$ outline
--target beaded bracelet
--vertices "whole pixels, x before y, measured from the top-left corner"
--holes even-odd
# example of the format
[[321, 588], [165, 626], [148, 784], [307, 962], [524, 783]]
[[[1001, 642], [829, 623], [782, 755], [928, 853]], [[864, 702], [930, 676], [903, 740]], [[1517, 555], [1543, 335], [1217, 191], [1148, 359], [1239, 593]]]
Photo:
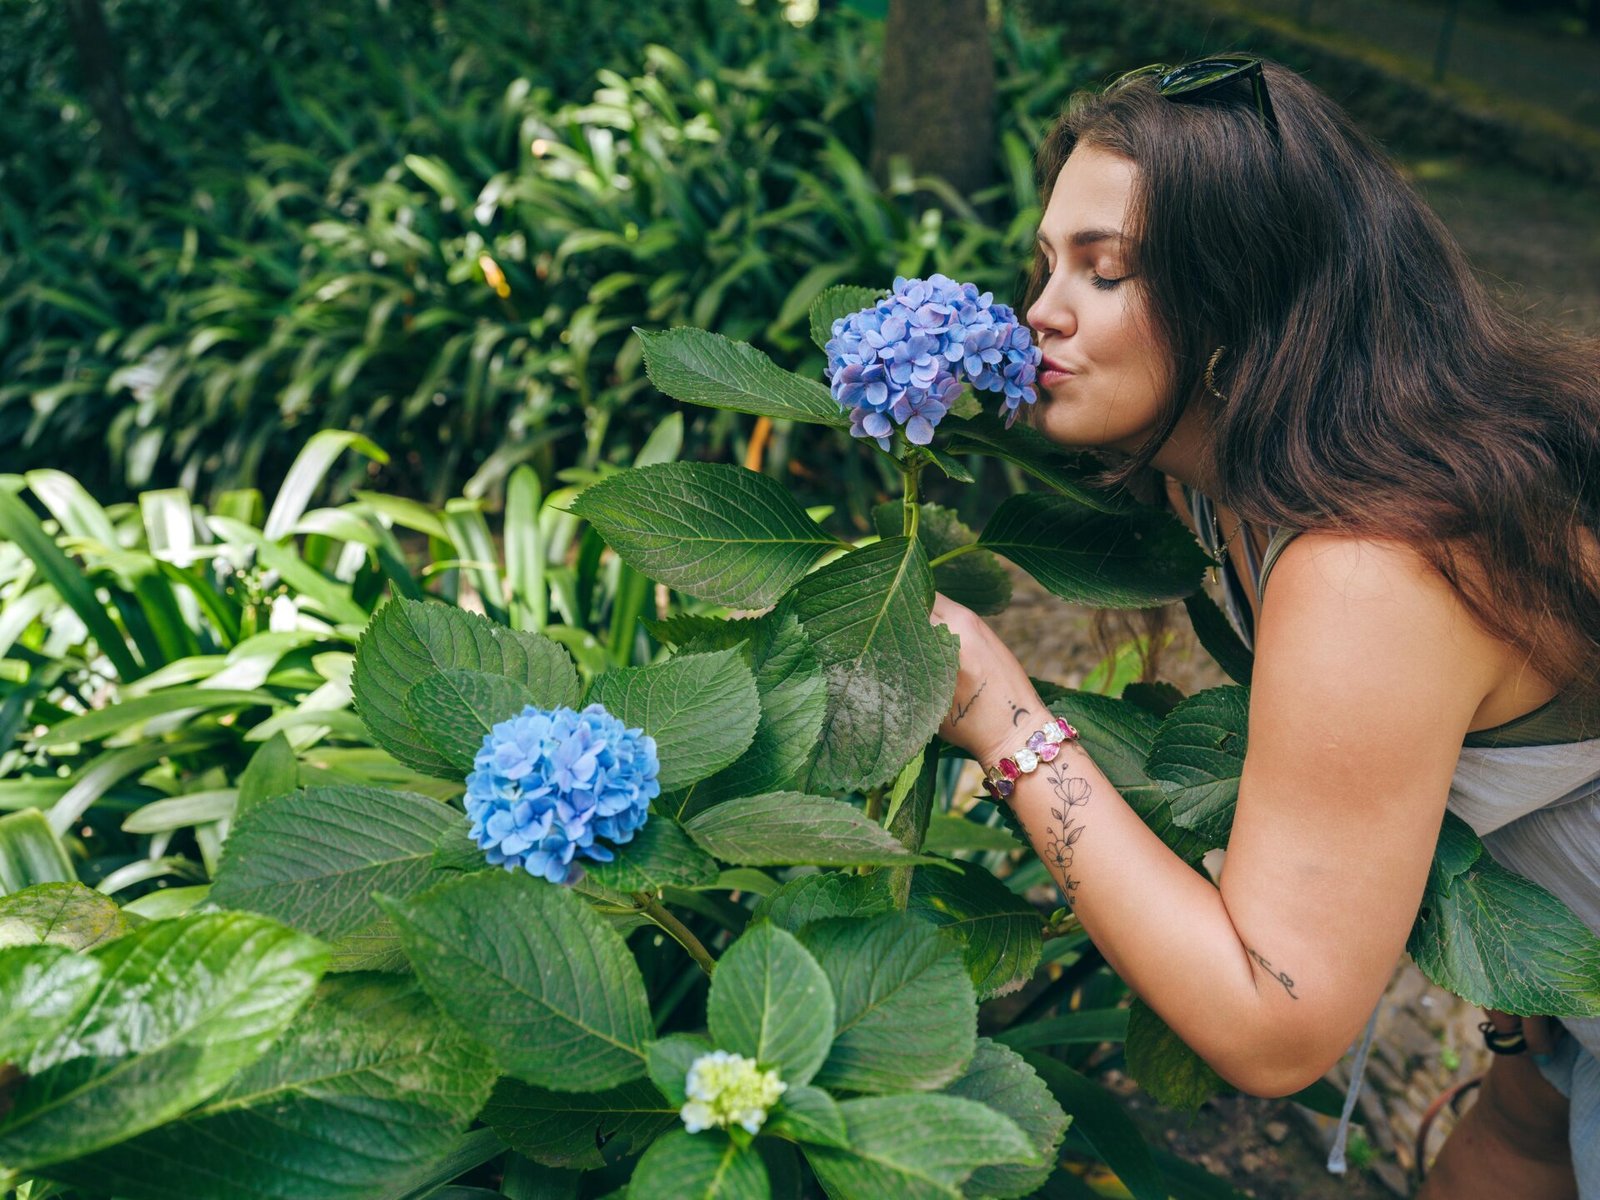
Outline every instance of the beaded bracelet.
[[1033, 772], [1041, 762], [1049, 762], [1057, 756], [1063, 743], [1078, 739], [1078, 731], [1063, 718], [1053, 717], [1042, 728], [1030, 735], [1023, 749], [1019, 750], [1011, 757], [1002, 757], [996, 765], [986, 768], [982, 785], [990, 796], [997, 801], [1009, 798], [1013, 793], [1016, 780], [1025, 774]]

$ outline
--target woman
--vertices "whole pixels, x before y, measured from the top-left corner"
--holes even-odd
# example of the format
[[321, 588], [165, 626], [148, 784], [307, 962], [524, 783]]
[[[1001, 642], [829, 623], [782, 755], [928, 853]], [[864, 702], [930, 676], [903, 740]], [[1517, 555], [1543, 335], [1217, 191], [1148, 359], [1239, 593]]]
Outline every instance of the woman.
[[[1044, 213], [1028, 318], [1044, 356], [1035, 424], [1056, 443], [1115, 452], [1115, 481], [1162, 472], [1175, 505], [1224, 564], [1236, 625], [1255, 651], [1247, 757], [1220, 887], [1190, 870], [1149, 831], [1078, 745], [1018, 779], [1008, 801], [1039, 850], [1069, 844], [1053, 870], [1084, 926], [1112, 966], [1223, 1077], [1249, 1093], [1283, 1096], [1317, 1079], [1350, 1047], [1383, 991], [1413, 925], [1446, 804], [1477, 830], [1496, 859], [1556, 894], [1600, 930], [1600, 394], [1592, 351], [1526, 330], [1487, 300], [1446, 230], [1330, 99], [1286, 69], [1231, 56], [1178, 69], [1149, 68], [1073, 105], [1041, 149]], [[1600, 1197], [1600, 1020], [1572, 1021], [1537, 1066], [1527, 1054], [1501, 1056], [1431, 1173], [1424, 1196]], [[988, 766], [1013, 753], [1046, 712], [1021, 663], [975, 615], [940, 596], [932, 614], [962, 638], [957, 703], [941, 733]], [[1515, 1049], [1517, 1018], [1498, 1017]]]

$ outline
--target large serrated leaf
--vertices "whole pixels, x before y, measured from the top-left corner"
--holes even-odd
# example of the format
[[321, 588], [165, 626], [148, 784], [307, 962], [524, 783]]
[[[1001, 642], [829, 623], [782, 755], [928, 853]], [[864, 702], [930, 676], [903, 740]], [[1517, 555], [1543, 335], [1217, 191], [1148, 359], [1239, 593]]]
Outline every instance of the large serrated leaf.
[[77, 1158], [157, 1127], [210, 1096], [268, 1050], [309, 997], [326, 963], [326, 950], [314, 940], [261, 917], [240, 913], [212, 913], [147, 924], [91, 952], [104, 969], [90, 1000], [48, 1043], [37, 1048], [0, 1124], [0, 1161], [15, 1170], [32, 1171]]
[[920, 870], [915, 873], [910, 889], [910, 911], [941, 927], [961, 940], [964, 959], [980, 1000], [1008, 994], [1025, 985], [1038, 966], [1042, 952], [1041, 919], [1037, 911], [986, 870], [972, 864], [958, 862], [959, 872]]
[[825, 866], [879, 865], [924, 861], [846, 801], [786, 792], [729, 800], [690, 819], [684, 827], [700, 846], [723, 861], [743, 866], [791, 865], [802, 864]]
[[737, 648], [702, 654], [682, 654], [650, 666], [614, 669], [596, 678], [588, 702], [601, 704], [628, 727], [638, 727], [655, 740], [660, 767], [659, 784], [664, 793], [691, 785], [735, 761], [751, 744], [759, 717], [759, 701], [755, 679]]
[[723, 800], [779, 790], [791, 785], [811, 755], [827, 712], [827, 683], [810, 639], [791, 612], [784, 607], [756, 622], [729, 622], [731, 626], [753, 625], [745, 645], [760, 699], [760, 716], [750, 747], [732, 764], [680, 794], [680, 816], [691, 815]]
[[1060, 1061], [1039, 1053], [1025, 1052], [1021, 1056], [1039, 1075], [1063, 1109], [1072, 1116], [1074, 1133], [1082, 1135], [1117, 1176], [1134, 1200], [1168, 1200], [1169, 1188], [1150, 1147], [1117, 1097]]
[[828, 681], [828, 710], [808, 786], [817, 791], [843, 791], [874, 786], [892, 779], [936, 732], [953, 694], [958, 664], [958, 640], [945, 629], [929, 622], [934, 584], [920, 543], [898, 536], [861, 549], [819, 569], [800, 584], [795, 593], [795, 612], [809, 634]]
[[828, 979], [814, 958], [793, 935], [769, 923], [761, 923], [735, 941], [718, 963], [707, 1002], [708, 1031], [717, 1047], [754, 1059], [761, 1069], [776, 1069], [784, 1082], [797, 1086], [809, 1082], [827, 1056], [834, 1036], [834, 999]]
[[1232, 823], [1247, 746], [1249, 691], [1245, 687], [1227, 686], [1201, 691], [1176, 707], [1161, 724], [1146, 764], [1146, 771], [1165, 791], [1174, 822], [1219, 845], [1225, 842]]
[[397, 897], [407, 897], [437, 881], [435, 850], [445, 836], [465, 826], [466, 818], [442, 802], [421, 795], [353, 785], [291, 792], [261, 803], [239, 820], [227, 841], [209, 900], [222, 907], [259, 912], [321, 937], [336, 938], [369, 927], [383, 915], [372, 899], [374, 891]]
[[97, 991], [104, 968], [97, 959], [73, 953], [62, 946], [34, 944], [0, 949], [0, 1064], [27, 1064], [38, 1049], [47, 1045], [88, 1003]]
[[651, 382], [663, 393], [681, 401], [716, 408], [845, 428], [849, 420], [824, 385], [802, 378], [774, 364], [765, 354], [745, 343], [699, 329], [681, 328], [658, 332], [636, 331], [643, 345], [646, 370]]
[[845, 1200], [957, 1200], [964, 1195], [961, 1186], [980, 1167], [1005, 1164], [1032, 1167], [1039, 1165], [1039, 1151], [1013, 1120], [985, 1104], [947, 1094], [870, 1097], [845, 1101], [838, 1106], [845, 1119], [850, 1146], [849, 1150], [807, 1145], [805, 1155], [830, 1195]]
[[1477, 1005], [1522, 1015], [1581, 1017], [1600, 1015], [1600, 940], [1562, 901], [1534, 883], [1500, 866], [1486, 854], [1471, 854], [1470, 829], [1449, 814], [1407, 950], [1428, 979]]
[[1071, 603], [1110, 608], [1142, 608], [1180, 600], [1197, 589], [1209, 561], [1189, 532], [1171, 516], [1151, 508], [1108, 515], [1062, 496], [1026, 492], [1008, 497], [993, 514], [979, 538], [979, 544], [1006, 556], [1029, 573], [1048, 590]]
[[653, 1031], [642, 975], [625, 943], [592, 908], [566, 889], [518, 872], [490, 871], [444, 882], [410, 901], [380, 901], [396, 922], [408, 958], [442, 1011], [493, 1051], [505, 1071], [528, 1082], [562, 1091], [597, 1092], [644, 1076], [644, 1045]]
[[520, 680], [479, 671], [453, 670], [424, 677], [406, 692], [402, 702], [415, 727], [463, 781], [473, 769], [475, 756], [494, 726], [520, 714], [527, 706], [537, 704], [533, 690]]
[[760, 901], [752, 914], [751, 921], [769, 920], [779, 927], [794, 932], [813, 921], [836, 917], [859, 917], [880, 915], [891, 910], [889, 895], [878, 874], [865, 876], [835, 872], [823, 872], [788, 880]]
[[123, 935], [131, 927], [114, 900], [79, 883], [44, 883], [27, 888], [0, 899], [0, 947], [43, 943], [62, 946], [72, 950], [85, 950]]
[[861, 920], [838, 918], [810, 923], [799, 936], [827, 974], [834, 989], [837, 1028], [832, 1050], [814, 1081], [820, 1086], [875, 1093], [934, 1089], [951, 1082], [969, 1064], [976, 1040], [976, 998], [956, 943], [931, 925], [902, 913]]
[[505, 676], [527, 684], [540, 707], [576, 706], [581, 690], [575, 667], [564, 648], [542, 635], [511, 630], [478, 615], [430, 602], [393, 600], [371, 619], [358, 645], [352, 682], [356, 711], [377, 743], [406, 765], [429, 775], [459, 780], [456, 766], [440, 753], [416, 727], [405, 705], [405, 693], [427, 676], [454, 670], [470, 670]]
[[1038, 1166], [1003, 1164], [979, 1167], [962, 1187], [965, 1196], [1008, 1198], [1030, 1195], [1045, 1182], [1054, 1167], [1055, 1157], [1070, 1120], [1035, 1071], [1012, 1049], [986, 1038], [979, 1038], [974, 1058], [964, 1073], [944, 1090], [946, 1094], [982, 1103], [1012, 1119], [1031, 1141], [1041, 1160]]
[[1128, 1073], [1141, 1087], [1163, 1105], [1190, 1112], [1197, 1111], [1204, 1102], [1229, 1089], [1225, 1081], [1144, 1002], [1135, 998], [1129, 1014], [1125, 1051]]
[[[935, 589], [940, 593], [982, 615], [992, 615], [1005, 609], [1010, 603], [1012, 592], [1011, 577], [992, 552], [980, 549], [968, 551], [932, 569]], [[917, 538], [930, 562], [957, 548], [975, 543], [979, 536], [964, 524], [953, 510], [925, 502], [919, 506]], [[875, 507], [872, 516], [880, 537], [893, 537], [903, 532], [904, 505], [890, 500]]]
[[621, 472], [585, 490], [571, 507], [574, 514], [590, 522], [625, 563], [650, 578], [700, 599], [747, 609], [760, 609], [773, 603], [801, 579], [817, 559], [841, 543], [813, 521], [780, 483], [755, 471], [729, 465], [697, 462], [665, 464]]
[[804, 1142], [843, 1148], [848, 1148], [848, 1134], [836, 1100], [822, 1089], [806, 1085], [789, 1085], [765, 1128], [771, 1133]]
[[413, 978], [349, 974], [325, 980], [316, 997], [267, 1055], [235, 1077], [224, 1089], [176, 1121], [107, 1150], [51, 1169], [53, 1175], [75, 1185], [121, 1196], [162, 1200], [172, 1195], [172, 1179], [182, 1177], [184, 1196], [203, 1200], [363, 1200], [445, 1156], [486, 1099], [497, 1072], [488, 1055], [470, 1038], [444, 1020]]
[[1183, 600], [1197, 639], [1214, 660], [1235, 683], [1245, 686], [1250, 686], [1253, 670], [1253, 653], [1245, 644], [1222, 611], [1206, 592], [1199, 589]]
[[668, 1133], [655, 1141], [637, 1163], [625, 1200], [770, 1200], [771, 1194], [766, 1167], [754, 1147], [742, 1148], [719, 1130], [708, 1130], [694, 1135], [680, 1129]]
[[669, 1103], [648, 1080], [640, 1079], [601, 1092], [580, 1094], [558, 1093], [508, 1078], [497, 1083], [481, 1117], [510, 1148], [539, 1163], [551, 1167], [587, 1170], [605, 1165], [599, 1147], [604, 1144], [616, 1151], [638, 1149], [678, 1122], [677, 1106]]
[[616, 858], [610, 863], [583, 862], [587, 877], [603, 886], [617, 891], [660, 893], [665, 886], [697, 887], [715, 880], [719, 871], [715, 861], [692, 841], [678, 824], [662, 813], [652, 813], [644, 826], [627, 842], [614, 847]]

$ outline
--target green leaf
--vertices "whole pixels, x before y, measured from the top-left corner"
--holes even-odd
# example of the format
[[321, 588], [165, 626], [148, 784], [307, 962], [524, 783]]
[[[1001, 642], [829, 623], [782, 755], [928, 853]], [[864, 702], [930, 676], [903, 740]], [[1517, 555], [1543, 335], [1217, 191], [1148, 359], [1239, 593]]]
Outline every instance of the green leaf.
[[704, 654], [680, 654], [661, 663], [648, 666], [614, 669], [596, 678], [588, 702], [601, 704], [628, 727], [638, 727], [655, 740], [660, 767], [659, 784], [664, 793], [691, 785], [735, 761], [752, 742], [758, 721], [759, 701], [755, 680], [738, 648]]
[[238, 781], [238, 795], [235, 810], [235, 819], [241, 818], [250, 810], [265, 800], [294, 791], [298, 785], [298, 759], [286, 736], [278, 732], [267, 740], [255, 751]]
[[312, 939], [260, 917], [238, 913], [216, 913], [149, 923], [91, 952], [105, 970], [87, 1006], [30, 1059], [29, 1069], [0, 1125], [0, 1160], [15, 1170], [31, 1171], [77, 1158], [159, 1126], [208, 1097], [266, 1052], [308, 999], [324, 967], [327, 952]]
[[76, 881], [76, 872], [46, 818], [39, 811], [30, 809], [12, 813], [0, 818], [0, 895], [10, 894], [40, 883]]
[[731, 622], [730, 625], [754, 625], [745, 644], [760, 700], [760, 717], [750, 747], [734, 763], [697, 784], [682, 796], [680, 818], [727, 799], [780, 790], [792, 784], [810, 757], [827, 712], [827, 684], [810, 639], [791, 612], [782, 609], [756, 622]]
[[1234, 682], [1244, 686], [1250, 685], [1253, 668], [1253, 653], [1243, 642], [1223, 612], [1204, 590], [1197, 590], [1183, 600], [1197, 638], [1203, 647]]
[[935, 734], [953, 695], [958, 663], [958, 640], [945, 629], [929, 624], [934, 581], [919, 543], [899, 536], [851, 553], [811, 574], [795, 589], [795, 611], [810, 637], [827, 677], [829, 705], [809, 786], [820, 791], [845, 791], [874, 786], [890, 780]]
[[[1010, 604], [1012, 593], [1011, 578], [996, 556], [987, 550], [970, 551], [932, 568], [935, 590], [982, 615], [998, 613]], [[917, 538], [930, 562], [957, 548], [975, 543], [979, 536], [964, 524], [953, 510], [925, 502], [919, 506]], [[874, 507], [872, 517], [880, 537], [893, 537], [903, 532], [904, 506], [899, 501], [889, 501]]]
[[809, 327], [812, 340], [819, 350], [825, 350], [827, 342], [833, 338], [832, 326], [836, 320], [875, 305], [884, 294], [884, 290], [855, 285], [835, 285], [825, 289], [812, 302], [809, 309]]
[[1209, 561], [1189, 532], [1170, 515], [1150, 508], [1108, 515], [1061, 496], [1026, 492], [1008, 497], [993, 514], [979, 539], [979, 544], [999, 552], [1027, 571], [1050, 592], [1073, 603], [1106, 608], [1143, 608], [1181, 599], [1197, 589]]
[[512, 1079], [501, 1079], [480, 1116], [510, 1148], [544, 1166], [588, 1170], [605, 1165], [599, 1144], [620, 1152], [639, 1149], [679, 1122], [677, 1111], [648, 1080], [637, 1080], [597, 1093], [554, 1092]]
[[1160, 784], [1167, 797], [1174, 822], [1219, 845], [1225, 842], [1232, 822], [1246, 752], [1249, 689], [1229, 685], [1200, 692], [1183, 702], [1162, 722], [1145, 767], [1149, 775]]
[[258, 912], [323, 938], [337, 938], [369, 926], [382, 915], [371, 897], [376, 891], [397, 897], [410, 896], [436, 881], [434, 855], [441, 838], [465, 825], [465, 817], [443, 803], [417, 794], [352, 785], [311, 788], [266, 800], [239, 819], [225, 844], [210, 900], [221, 907]]
[[1008, 994], [1024, 986], [1038, 967], [1042, 950], [1041, 917], [1036, 910], [982, 867], [960, 862], [959, 872], [918, 870], [914, 875], [910, 895], [910, 911], [955, 935], [962, 945], [964, 959], [980, 1001]]
[[623, 471], [583, 491], [570, 511], [592, 524], [623, 561], [646, 576], [700, 599], [746, 609], [766, 608], [787, 592], [822, 554], [838, 548], [841, 543], [814, 522], [781, 483], [757, 472], [729, 464], [671, 463]]
[[658, 332], [635, 329], [643, 345], [647, 375], [658, 390], [675, 399], [710, 407], [845, 428], [849, 420], [824, 385], [800, 377], [775, 365], [767, 356], [748, 344], [700, 329], [680, 328]]
[[197, 686], [171, 688], [123, 700], [106, 708], [90, 711], [61, 722], [36, 740], [42, 747], [94, 741], [114, 733], [137, 728], [152, 718], [182, 711], [209, 712], [216, 710], [282, 706], [285, 702], [273, 693], [260, 690], [228, 689]]
[[848, 1148], [848, 1136], [843, 1116], [836, 1101], [827, 1092], [812, 1086], [790, 1084], [763, 1128], [764, 1132], [806, 1143], [843, 1148]]
[[122, 1196], [160, 1200], [171, 1196], [175, 1177], [183, 1179], [183, 1195], [199, 1200], [361, 1200], [444, 1157], [487, 1098], [496, 1074], [494, 1063], [471, 1039], [444, 1020], [413, 978], [348, 974], [325, 980], [316, 996], [275, 1046], [213, 1097], [175, 1121], [105, 1151], [51, 1169], [51, 1175], [81, 1187]]
[[715, 1049], [709, 1038], [699, 1034], [675, 1034], [654, 1041], [647, 1047], [647, 1070], [651, 1081], [670, 1105], [680, 1109], [687, 1099], [687, 1075], [696, 1060]]
[[348, 449], [381, 464], [389, 462], [388, 454], [362, 434], [343, 430], [325, 429], [314, 434], [307, 440], [284, 477], [275, 500], [263, 526], [262, 533], [269, 540], [277, 541], [285, 537], [304, 512], [334, 462]]
[[855, 1200], [893, 1197], [897, 1200], [956, 1200], [963, 1195], [962, 1186], [980, 1167], [1005, 1164], [1032, 1167], [1039, 1165], [1039, 1154], [1028, 1137], [1010, 1118], [981, 1103], [945, 1094], [869, 1097], [845, 1101], [838, 1106], [846, 1121], [849, 1150], [807, 1145], [805, 1156], [830, 1195]]
[[947, 422], [942, 432], [948, 432], [947, 451], [954, 455], [976, 453], [1010, 462], [1071, 500], [1096, 510], [1111, 513], [1122, 512], [1131, 506], [1127, 501], [1089, 487], [1085, 480], [1103, 471], [1103, 465], [1087, 454], [1068, 452], [1025, 423], [1019, 422], [1006, 429], [1001, 418], [993, 413], [981, 413], [955, 423]]
[[1117, 1098], [1062, 1062], [1041, 1054], [1026, 1052], [1021, 1056], [1039, 1075], [1063, 1109], [1072, 1116], [1074, 1133], [1081, 1134], [1117, 1176], [1134, 1200], [1168, 1200], [1167, 1184], [1155, 1161], [1150, 1148]]
[[793, 935], [765, 921], [742, 935], [721, 958], [711, 982], [706, 1010], [712, 1042], [719, 1048], [753, 1058], [761, 1069], [776, 1069], [784, 1082], [794, 1086], [808, 1083], [828, 1055], [834, 1034], [834, 1002], [829, 980], [816, 961]]
[[[104, 969], [97, 959], [73, 953], [63, 946], [33, 944], [0, 949], [0, 1064], [14, 1063], [26, 1066], [40, 1048], [46, 1046], [86, 1007], [99, 988]], [[10, 1085], [0, 1085], [1, 1098]]]
[[976, 1039], [976, 997], [955, 943], [931, 925], [902, 913], [860, 920], [837, 918], [808, 924], [799, 934], [834, 986], [837, 1030], [831, 1052], [815, 1080], [820, 1086], [874, 1093], [935, 1089], [951, 1082], [971, 1061]]
[[1146, 1004], [1136, 997], [1130, 1010], [1125, 1049], [1128, 1074], [1147, 1092], [1163, 1105], [1191, 1112], [1196, 1112], [1203, 1103], [1230, 1087]]
[[925, 860], [907, 850], [899, 841], [848, 802], [790, 792], [780, 792], [724, 802], [688, 820], [684, 828], [701, 847], [722, 861], [747, 866], [810, 864], [824, 866], [880, 865]]
[[1562, 901], [1534, 883], [1502, 867], [1486, 854], [1471, 855], [1464, 823], [1449, 815], [1407, 949], [1428, 979], [1477, 1005], [1521, 1015], [1576, 1017], [1600, 1015], [1600, 940]]
[[992, 826], [955, 814], [941, 813], [933, 815], [925, 836], [923, 849], [929, 853], [948, 854], [959, 851], [993, 851], [1008, 852], [1021, 848], [1022, 844], [1004, 825]]
[[519, 680], [479, 671], [454, 670], [426, 676], [404, 693], [403, 704], [416, 729], [421, 732], [433, 749], [455, 769], [457, 778], [464, 779], [473, 769], [475, 756], [494, 726], [521, 713], [526, 706], [537, 704], [532, 689]]
[[1129, 1022], [1128, 1010], [1123, 1007], [1074, 1011], [1039, 1021], [1012, 1027], [997, 1034], [995, 1040], [1017, 1050], [1066, 1045], [1097, 1045], [1104, 1042], [1116, 1042], [1126, 1040]]
[[715, 861], [695, 844], [677, 823], [662, 813], [653, 811], [644, 826], [634, 833], [632, 840], [615, 846], [616, 859], [609, 863], [583, 862], [587, 877], [602, 886], [623, 892], [647, 892], [658, 895], [665, 886], [698, 887], [712, 882], [719, 875]]
[[526, 683], [541, 707], [577, 706], [581, 692], [577, 672], [565, 650], [543, 635], [511, 630], [479, 616], [438, 603], [401, 600], [388, 602], [371, 620], [358, 643], [352, 683], [357, 712], [378, 744], [407, 766], [423, 773], [460, 781], [455, 768], [416, 727], [404, 703], [406, 693], [426, 676], [454, 670], [482, 671]]
[[1482, 843], [1465, 821], [1447, 812], [1444, 818], [1430, 868], [1428, 887], [1448, 894], [1451, 882], [1480, 859], [1484, 851]]
[[943, 1090], [946, 1094], [981, 1103], [1013, 1120], [1029, 1139], [1040, 1159], [1039, 1166], [997, 1165], [980, 1167], [966, 1182], [962, 1190], [969, 1197], [1021, 1197], [1031, 1194], [1044, 1183], [1054, 1167], [1056, 1155], [1070, 1120], [1035, 1071], [1011, 1049], [987, 1038], [979, 1038], [974, 1058], [964, 1074]]
[[795, 933], [812, 921], [835, 917], [859, 917], [879, 915], [891, 911], [889, 897], [876, 876], [863, 876], [833, 872], [824, 872], [800, 876], [784, 883], [759, 902], [752, 914], [751, 921], [769, 920], [778, 927]]
[[123, 935], [130, 927], [116, 903], [108, 897], [81, 884], [75, 882], [38, 884], [0, 899], [0, 947], [43, 943], [57, 945], [73, 950], [85, 950]]
[[444, 882], [410, 901], [380, 900], [398, 926], [406, 953], [427, 989], [445, 1013], [493, 1051], [504, 1070], [528, 1082], [562, 1091], [599, 1091], [642, 1077], [645, 1069], [643, 1046], [653, 1032], [642, 975], [625, 943], [590, 906], [566, 889], [518, 872], [487, 871]]
[[759, 1154], [753, 1149], [742, 1149], [720, 1130], [708, 1130], [694, 1135], [677, 1129], [657, 1139], [638, 1161], [625, 1200], [769, 1200], [770, 1190], [766, 1169]]

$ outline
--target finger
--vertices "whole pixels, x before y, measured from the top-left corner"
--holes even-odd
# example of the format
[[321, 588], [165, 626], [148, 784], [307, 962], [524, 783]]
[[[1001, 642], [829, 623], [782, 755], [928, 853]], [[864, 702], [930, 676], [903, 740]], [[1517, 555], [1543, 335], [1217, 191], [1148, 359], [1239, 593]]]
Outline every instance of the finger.
[[1557, 1031], [1559, 1027], [1551, 1018], [1536, 1016], [1521, 1019], [1522, 1030], [1530, 1052], [1537, 1054], [1550, 1054], [1554, 1049]]

